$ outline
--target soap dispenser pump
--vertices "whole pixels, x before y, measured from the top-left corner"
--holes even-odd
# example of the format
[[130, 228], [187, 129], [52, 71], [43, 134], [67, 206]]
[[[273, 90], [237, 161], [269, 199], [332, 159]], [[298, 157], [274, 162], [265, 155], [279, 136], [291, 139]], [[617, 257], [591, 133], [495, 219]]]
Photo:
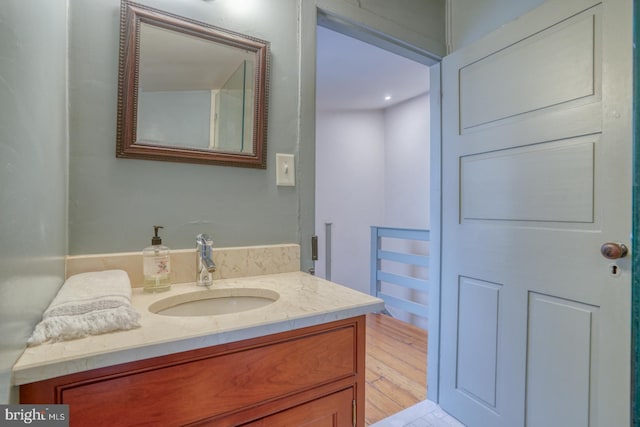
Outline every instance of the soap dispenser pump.
[[171, 286], [169, 275], [170, 275], [170, 249], [162, 244], [162, 240], [158, 234], [158, 230], [165, 227], [153, 225], [154, 235], [151, 240], [151, 245], [147, 247], [143, 250], [144, 292], [161, 292], [169, 290]]

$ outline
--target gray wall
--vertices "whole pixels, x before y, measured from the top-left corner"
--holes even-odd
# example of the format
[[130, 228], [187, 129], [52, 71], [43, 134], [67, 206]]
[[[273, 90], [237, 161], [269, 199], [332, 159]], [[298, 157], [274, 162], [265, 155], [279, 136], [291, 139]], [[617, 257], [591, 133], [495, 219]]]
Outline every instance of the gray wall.
[[31, 332], [63, 281], [67, 231], [67, 111], [66, 106], [67, 0], [3, 0], [0, 6], [0, 405], [10, 401], [10, 374], [12, 366], [21, 353]]
[[[272, 50], [267, 169], [262, 170], [123, 159], [115, 159], [116, 96], [118, 61], [119, 0], [71, 0], [70, 61], [70, 150], [69, 253], [76, 254], [139, 250], [148, 244], [154, 224], [165, 226], [163, 243], [174, 249], [193, 247], [196, 233], [209, 232], [218, 246], [266, 244], [289, 242], [302, 244], [303, 268], [310, 266], [308, 240], [314, 229], [314, 119], [316, 2], [295, 0], [254, 1], [250, 10], [239, 13], [230, 9], [235, 2], [191, 0], [142, 0], [144, 4], [270, 41]], [[444, 52], [444, 1], [403, 0], [391, 8], [385, 1], [318, 0], [318, 6], [425, 48]], [[275, 182], [275, 153], [292, 153], [297, 156], [297, 187], [276, 187]], [[420, 27], [421, 17], [424, 21], [438, 23]]]
[[227, 10], [234, 2], [207, 2], [199, 0], [145, 0], [140, 3], [272, 42], [272, 62], [267, 169], [263, 170], [115, 158], [119, 18], [120, 0], [70, 0], [70, 149], [69, 254], [137, 251], [149, 244], [153, 224], [163, 225], [163, 243], [173, 249], [194, 247], [196, 233], [209, 233], [218, 247], [227, 246], [299, 242], [298, 203], [299, 188], [276, 187], [275, 182], [275, 152], [298, 154], [298, 126], [297, 11], [297, 0], [256, 1], [251, 9], [243, 13]]
[[449, 37], [448, 43], [452, 52], [467, 45], [543, 3], [545, 0], [485, 0], [481, 1], [473, 0], [450, 0], [448, 33]]

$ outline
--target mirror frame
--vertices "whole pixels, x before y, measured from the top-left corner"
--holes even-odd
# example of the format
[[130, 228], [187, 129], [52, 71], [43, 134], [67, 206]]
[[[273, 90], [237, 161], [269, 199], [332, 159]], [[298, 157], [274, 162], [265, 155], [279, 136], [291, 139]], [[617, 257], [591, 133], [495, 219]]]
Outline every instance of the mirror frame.
[[[266, 169], [267, 124], [269, 76], [270, 72], [270, 46], [269, 42], [155, 9], [126, 0], [122, 0], [120, 14], [120, 31], [116, 157], [139, 159], [208, 164]], [[137, 118], [140, 50], [140, 23], [145, 23], [206, 40], [254, 52], [256, 57], [253, 144], [253, 153], [238, 153], [146, 143], [137, 141]]]

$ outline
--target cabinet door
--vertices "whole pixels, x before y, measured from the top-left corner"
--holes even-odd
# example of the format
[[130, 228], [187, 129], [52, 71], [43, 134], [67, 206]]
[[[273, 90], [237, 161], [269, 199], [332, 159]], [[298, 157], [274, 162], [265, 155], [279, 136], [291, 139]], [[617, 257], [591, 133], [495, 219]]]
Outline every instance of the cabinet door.
[[264, 418], [257, 421], [246, 424], [242, 427], [289, 427], [293, 426], [302, 427], [351, 427], [355, 425], [353, 418], [353, 410], [354, 392], [352, 387], [335, 393]]
[[[21, 387], [21, 403], [60, 403], [70, 405], [71, 418], [84, 425], [108, 427], [121, 424], [124, 417], [129, 425], [160, 425], [169, 422], [175, 426], [221, 418], [228, 414], [237, 414], [247, 408], [279, 400], [284, 402], [291, 396], [331, 383], [341, 383], [332, 390], [351, 386], [362, 378], [364, 349], [358, 338], [364, 335], [363, 320], [357, 322], [345, 321], [268, 337], [258, 344], [253, 341], [234, 343], [238, 348], [230, 350], [228, 345], [193, 351], [192, 356], [165, 356], [136, 364], [113, 368], [116, 372], [76, 375], [71, 379], [64, 377], [40, 384], [31, 384]], [[256, 413], [255, 418], [274, 412]], [[174, 357], [183, 357], [174, 362]]]

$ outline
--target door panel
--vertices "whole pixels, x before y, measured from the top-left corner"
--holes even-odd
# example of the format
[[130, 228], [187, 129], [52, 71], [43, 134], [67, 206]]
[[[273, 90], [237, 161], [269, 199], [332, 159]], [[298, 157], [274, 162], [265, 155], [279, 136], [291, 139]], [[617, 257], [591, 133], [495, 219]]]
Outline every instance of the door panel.
[[[599, 55], [600, 48], [596, 34], [598, 9], [590, 13], [577, 15], [474, 62], [461, 68], [459, 80], [460, 88], [460, 120], [462, 133], [480, 125], [484, 125], [508, 118], [531, 113], [563, 104], [595, 96], [600, 91], [596, 79], [599, 74], [595, 60]], [[505, 72], [509, 73], [509, 78], [496, 80], [496, 76], [503, 76]], [[507, 71], [518, 68], [518, 73], [511, 73]], [[487, 86], [487, 80], [494, 83]]]
[[594, 193], [593, 176], [595, 142], [596, 136], [585, 138], [579, 138], [573, 141], [563, 140], [461, 157], [461, 174], [462, 220], [490, 220], [566, 222], [592, 223], [594, 219], [593, 212]]
[[[631, 227], [631, 2], [626, 0], [591, 1], [581, 0], [550, 1], [474, 44], [451, 54], [443, 60], [442, 229], [441, 348], [440, 404], [468, 426], [625, 426], [629, 420], [630, 274], [629, 257], [613, 262], [599, 255], [600, 244], [611, 240], [628, 244]], [[612, 262], [616, 264], [619, 275], [610, 274]]]
[[[568, 300], [530, 292], [529, 311], [527, 369], [527, 390], [526, 394], [527, 414], [526, 418], [528, 426], [546, 426], [549, 419], [562, 426], [588, 426], [590, 417], [589, 402], [590, 382], [594, 379], [591, 373], [591, 349], [594, 344], [595, 334], [598, 329], [598, 307], [582, 304]], [[553, 393], [548, 392], [549, 388], [553, 388]]]
[[458, 343], [457, 389], [467, 393], [482, 404], [492, 408], [496, 408], [496, 392], [497, 354], [499, 331], [499, 302], [501, 286], [497, 284], [461, 277], [459, 288], [458, 333]]

